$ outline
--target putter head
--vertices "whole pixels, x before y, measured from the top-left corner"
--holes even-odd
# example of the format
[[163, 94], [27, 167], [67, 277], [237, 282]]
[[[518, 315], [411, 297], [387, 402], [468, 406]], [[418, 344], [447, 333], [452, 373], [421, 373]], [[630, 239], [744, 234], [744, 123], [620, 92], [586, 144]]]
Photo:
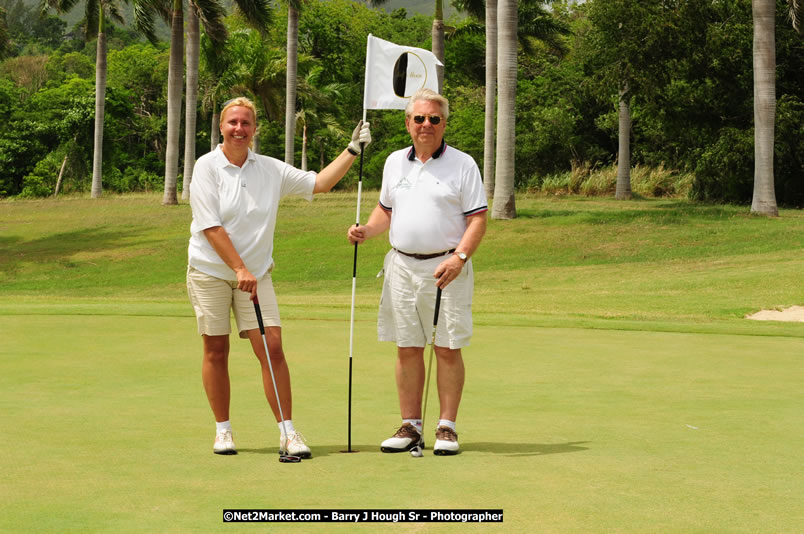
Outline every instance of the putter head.
[[279, 458], [279, 462], [284, 463], [297, 463], [301, 462], [301, 458], [297, 456], [295, 456], [284, 454], [286, 455], [280, 455]]
[[413, 457], [419, 458], [423, 456], [423, 453], [421, 447], [417, 445], [411, 449], [410, 450], [410, 455]]

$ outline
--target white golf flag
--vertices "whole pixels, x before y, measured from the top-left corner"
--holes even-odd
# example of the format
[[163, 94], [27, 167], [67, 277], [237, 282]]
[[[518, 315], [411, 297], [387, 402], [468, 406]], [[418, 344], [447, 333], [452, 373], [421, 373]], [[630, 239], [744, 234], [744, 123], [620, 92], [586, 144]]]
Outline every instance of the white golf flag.
[[438, 84], [436, 66], [443, 66], [431, 51], [419, 48], [402, 46], [374, 37], [368, 34], [364, 92], [364, 109], [404, 109], [410, 97], [419, 89], [428, 88], [438, 92]]

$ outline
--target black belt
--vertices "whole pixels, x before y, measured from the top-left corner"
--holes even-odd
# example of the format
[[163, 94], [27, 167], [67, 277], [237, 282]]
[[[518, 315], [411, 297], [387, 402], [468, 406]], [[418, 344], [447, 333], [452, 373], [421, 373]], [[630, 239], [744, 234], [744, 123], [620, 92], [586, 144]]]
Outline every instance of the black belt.
[[400, 254], [420, 260], [425, 260], [434, 258], [442, 256], [453, 253], [457, 249], [452, 249], [445, 251], [429, 254], [418, 254], [405, 252], [398, 249], [394, 249]]

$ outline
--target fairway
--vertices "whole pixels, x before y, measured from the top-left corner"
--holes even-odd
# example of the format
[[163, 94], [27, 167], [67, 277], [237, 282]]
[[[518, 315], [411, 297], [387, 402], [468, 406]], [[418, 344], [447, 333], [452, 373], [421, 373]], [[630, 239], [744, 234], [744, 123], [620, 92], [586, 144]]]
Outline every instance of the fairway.
[[[493, 222], [476, 260], [475, 335], [465, 353], [467, 380], [458, 424], [462, 453], [453, 457], [432, 456], [432, 434], [423, 458], [379, 453], [379, 443], [399, 426], [393, 370], [394, 346], [376, 342], [375, 316], [380, 284], [374, 277], [386, 243], [362, 249], [355, 334], [352, 447], [360, 452], [343, 455], [346, 445], [351, 250], [342, 244], [352, 209], [347, 194], [319, 202], [282, 205], [276, 282], [294, 390], [294, 421], [310, 442], [314, 458], [295, 465], [277, 462], [278, 432], [264, 398], [257, 362], [245, 341], [231, 340], [232, 419], [238, 456], [212, 455], [213, 423], [200, 378], [201, 345], [182, 283], [189, 211], [152, 206], [155, 197], [2, 204], [0, 309], [0, 399], [9, 450], [0, 457], [3, 532], [126, 532], [337, 531], [384, 532], [402, 528], [414, 532], [791, 532], [804, 529], [802, 466], [804, 462], [804, 323], [756, 323], [741, 317], [755, 308], [802, 304], [802, 214], [788, 211], [779, 221], [739, 216], [738, 209], [646, 202], [616, 204], [603, 201], [533, 199], [522, 203], [525, 216], [509, 223]], [[223, 524], [224, 508], [291, 509], [504, 509], [504, 524]], [[89, 224], [105, 239], [95, 248], [80, 239]], [[320, 250], [334, 250], [332, 263], [318, 261]], [[433, 384], [430, 405], [438, 406]], [[760, 240], [741, 244], [747, 234]]]

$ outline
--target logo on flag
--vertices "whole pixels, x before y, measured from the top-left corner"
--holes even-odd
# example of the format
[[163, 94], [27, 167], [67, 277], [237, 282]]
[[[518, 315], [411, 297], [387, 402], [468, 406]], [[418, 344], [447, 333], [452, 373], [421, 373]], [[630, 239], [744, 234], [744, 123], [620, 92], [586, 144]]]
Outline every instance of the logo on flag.
[[443, 66], [431, 51], [419, 48], [402, 46], [368, 35], [364, 95], [364, 109], [404, 109], [410, 97], [419, 89], [426, 88], [438, 92], [438, 84], [435, 66]]

